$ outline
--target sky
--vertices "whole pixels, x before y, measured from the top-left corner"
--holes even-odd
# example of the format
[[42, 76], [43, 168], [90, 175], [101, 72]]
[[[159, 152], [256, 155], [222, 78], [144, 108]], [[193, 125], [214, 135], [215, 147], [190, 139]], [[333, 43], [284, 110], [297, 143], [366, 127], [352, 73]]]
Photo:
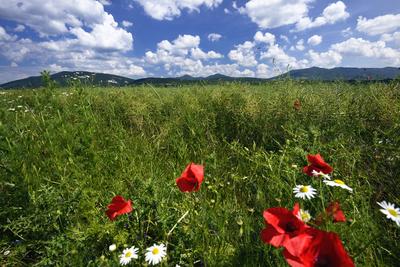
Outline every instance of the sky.
[[36, 75], [43, 70], [49, 70], [53, 73], [61, 71], [89, 71], [115, 74], [132, 78], [153, 77], [173, 77], [187, 75], [203, 77], [218, 73], [238, 77], [254, 77], [267, 78], [283, 73], [288, 70], [306, 68], [314, 66], [326, 68], [341, 67], [400, 67], [400, 0], [353, 0], [349, 1], [313, 0], [254, 0], [244, 1], [208, 0], [0, 0], [0, 83]]

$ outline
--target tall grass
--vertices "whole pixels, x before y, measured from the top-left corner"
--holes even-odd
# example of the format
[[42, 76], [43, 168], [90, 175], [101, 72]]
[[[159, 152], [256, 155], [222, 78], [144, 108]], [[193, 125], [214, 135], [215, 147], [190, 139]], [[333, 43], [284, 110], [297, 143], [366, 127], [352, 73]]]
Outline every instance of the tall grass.
[[[327, 204], [317, 199], [306, 201], [295, 199], [291, 189], [297, 184], [313, 184], [326, 199], [338, 199], [351, 222], [344, 224], [326, 224], [323, 229], [337, 232], [357, 266], [397, 266], [400, 260], [400, 229], [381, 214], [376, 202], [384, 200], [400, 204], [400, 87], [398, 83], [387, 84], [305, 83], [289, 81], [280, 81], [257, 86], [234, 84], [172, 88], [137, 87], [124, 89], [84, 88], [69, 88], [65, 91], [55, 90], [8, 91], [0, 96], [0, 266], [118, 266], [117, 252], [108, 252], [108, 245], [116, 243], [120, 252], [125, 245], [143, 248], [159, 242], [168, 242], [168, 259], [162, 264], [171, 266], [287, 266], [280, 251], [262, 243], [258, 235], [263, 227], [262, 210], [275, 206], [291, 208], [297, 200], [315, 216]], [[334, 176], [345, 180], [354, 190], [353, 195], [335, 188], [318, 187], [319, 181], [301, 173], [301, 167], [307, 165], [305, 155], [319, 152], [335, 168]], [[183, 194], [176, 187], [175, 180], [190, 161], [205, 164], [205, 180], [200, 191], [193, 194]], [[106, 206], [116, 193], [133, 200], [134, 212], [129, 216], [123, 216], [111, 223], [105, 215]], [[167, 232], [188, 209], [189, 213], [168, 238]], [[293, 109], [296, 98], [301, 102], [300, 110]]]

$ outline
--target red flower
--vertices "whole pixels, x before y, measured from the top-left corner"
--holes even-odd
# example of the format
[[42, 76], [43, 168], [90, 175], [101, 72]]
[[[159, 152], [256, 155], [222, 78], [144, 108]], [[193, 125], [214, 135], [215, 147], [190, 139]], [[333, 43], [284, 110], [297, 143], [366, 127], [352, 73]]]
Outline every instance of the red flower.
[[132, 210], [131, 200], [126, 201], [122, 196], [116, 195], [112, 200], [111, 204], [108, 205], [108, 209], [106, 212], [106, 213], [110, 220], [114, 220], [117, 216], [127, 213], [131, 212], [133, 209]]
[[306, 246], [302, 245], [301, 248], [303, 251], [297, 251], [299, 255], [294, 255], [289, 250], [285, 249], [283, 253], [289, 265], [293, 267], [317, 267], [321, 266], [332, 267], [354, 267], [354, 263], [345, 250], [340, 239], [336, 233], [322, 231], [310, 228], [305, 231], [311, 239], [310, 239]]
[[333, 169], [330, 165], [326, 163], [320, 154], [312, 155], [310, 154], [306, 156], [310, 165], [306, 166], [303, 168], [303, 172], [310, 176], [313, 176], [313, 171], [320, 172], [327, 174], [331, 173], [333, 170]]
[[264, 243], [270, 244], [276, 247], [284, 247], [293, 254], [297, 256], [297, 252], [302, 245], [306, 245], [309, 238], [305, 235], [303, 235], [304, 230], [309, 227], [296, 216], [299, 211], [299, 206], [296, 202], [293, 211], [288, 210], [285, 208], [270, 208], [264, 211], [263, 216], [266, 224], [266, 228], [262, 230], [261, 234], [261, 238]]
[[197, 165], [193, 163], [190, 163], [186, 168], [180, 177], [176, 179], [176, 183], [180, 190], [180, 191], [184, 192], [188, 192], [197, 191], [200, 189], [200, 186], [203, 181], [204, 177], [204, 167], [201, 165]]
[[346, 218], [342, 210], [341, 210], [339, 202], [331, 202], [327, 208], [326, 207], [326, 212], [329, 217], [333, 217], [333, 222], [346, 222]]

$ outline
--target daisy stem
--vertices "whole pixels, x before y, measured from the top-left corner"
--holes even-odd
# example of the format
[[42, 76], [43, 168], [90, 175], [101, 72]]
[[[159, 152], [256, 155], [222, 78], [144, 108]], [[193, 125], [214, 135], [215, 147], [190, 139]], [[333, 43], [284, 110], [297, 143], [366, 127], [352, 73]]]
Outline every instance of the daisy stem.
[[189, 210], [187, 211], [180, 217], [176, 223], [167, 234], [167, 236], [170, 236], [171, 235], [173, 231], [182, 220], [189, 214]]

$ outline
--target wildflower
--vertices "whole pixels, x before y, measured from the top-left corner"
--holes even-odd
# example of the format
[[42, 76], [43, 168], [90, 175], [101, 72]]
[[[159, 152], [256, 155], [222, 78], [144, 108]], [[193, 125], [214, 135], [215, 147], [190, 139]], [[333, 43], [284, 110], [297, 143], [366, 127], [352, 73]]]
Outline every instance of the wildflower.
[[315, 197], [316, 193], [316, 189], [315, 189], [310, 185], [305, 186], [303, 185], [295, 185], [297, 186], [293, 189], [293, 193], [295, 193], [295, 197], [305, 199], [311, 199]]
[[198, 191], [200, 188], [200, 186], [204, 179], [204, 167], [201, 165], [197, 165], [193, 163], [190, 163], [186, 168], [180, 177], [176, 179], [176, 183], [181, 192], [187, 192]]
[[301, 103], [299, 99], [297, 99], [294, 101], [293, 108], [297, 111], [299, 111], [301, 108]]
[[298, 245], [297, 250], [291, 253], [286, 247], [283, 253], [289, 265], [298, 267], [303, 266], [331, 266], [350, 267], [354, 267], [354, 263], [345, 250], [340, 239], [336, 233], [323, 231], [312, 228], [307, 228], [304, 233], [309, 235], [305, 238], [298, 240]]
[[123, 252], [120, 256], [120, 264], [122, 265], [126, 265], [130, 263], [132, 259], [137, 259], [138, 257], [138, 248], [135, 248], [133, 245], [131, 248], [127, 248], [123, 250]]
[[313, 170], [319, 173], [320, 172], [327, 174], [331, 173], [333, 170], [333, 168], [327, 163], [324, 160], [320, 154], [312, 155], [310, 154], [306, 156], [309, 163], [309, 165], [304, 167], [303, 170], [303, 172], [307, 174], [309, 176], [313, 176]]
[[155, 243], [154, 245], [146, 249], [145, 259], [149, 264], [154, 265], [155, 265], [161, 262], [162, 260], [166, 255], [166, 249], [167, 249], [164, 244], [156, 245]]
[[331, 180], [331, 178], [329, 174], [325, 174], [322, 172], [318, 172], [314, 170], [312, 170], [312, 176], [315, 177], [322, 177], [327, 180]]
[[117, 246], [114, 244], [113, 244], [109, 246], [109, 251], [112, 252], [116, 250]]
[[333, 218], [333, 222], [346, 222], [346, 218], [343, 212], [340, 207], [340, 203], [338, 202], [331, 202], [327, 208], [326, 209], [326, 213], [328, 216]]
[[11, 252], [10, 250], [6, 250], [3, 254], [4, 256], [8, 256]]
[[328, 185], [333, 187], [337, 186], [347, 190], [351, 192], [353, 191], [353, 189], [346, 185], [342, 180], [337, 179], [332, 181], [326, 180], [323, 181], [323, 182]]
[[276, 207], [265, 210], [263, 214], [264, 220], [265, 220], [266, 228], [262, 230], [260, 236], [263, 242], [272, 245], [276, 247], [283, 247], [287, 248], [290, 252], [295, 254], [297, 244], [292, 241], [298, 238], [305, 238], [302, 233], [308, 226], [295, 215], [299, 213], [299, 206], [297, 203], [294, 207], [293, 212], [285, 208]]
[[131, 200], [126, 201], [123, 197], [118, 195], [113, 198], [111, 204], [108, 205], [108, 209], [106, 212], [106, 213], [110, 220], [114, 220], [117, 216], [131, 212], [133, 210], [132, 207]]
[[387, 219], [391, 219], [392, 220], [399, 226], [400, 226], [400, 208], [396, 208], [394, 204], [384, 201], [380, 202], [377, 202], [377, 204], [383, 209], [380, 209], [381, 212], [386, 215]]
[[310, 213], [306, 210], [300, 209], [296, 216], [297, 217], [301, 220], [306, 223], [310, 221], [312, 217], [311, 217]]

